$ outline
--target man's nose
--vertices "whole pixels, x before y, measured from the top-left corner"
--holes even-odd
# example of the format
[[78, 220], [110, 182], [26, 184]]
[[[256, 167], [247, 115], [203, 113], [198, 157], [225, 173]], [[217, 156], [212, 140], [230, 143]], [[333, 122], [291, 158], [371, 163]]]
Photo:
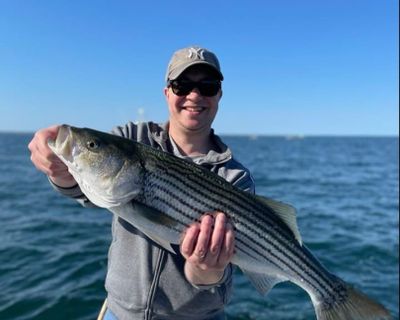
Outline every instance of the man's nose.
[[188, 97], [194, 98], [197, 97], [202, 97], [202, 96], [198, 88], [197, 89], [196, 87], [192, 89], [187, 96]]

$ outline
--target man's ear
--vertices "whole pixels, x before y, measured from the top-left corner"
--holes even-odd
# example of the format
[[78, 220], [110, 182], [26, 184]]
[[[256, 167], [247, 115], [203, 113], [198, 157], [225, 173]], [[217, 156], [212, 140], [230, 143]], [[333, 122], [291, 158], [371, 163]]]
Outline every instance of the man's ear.
[[168, 87], [164, 87], [164, 95], [168, 100], [169, 93], [170, 95], [169, 88]]

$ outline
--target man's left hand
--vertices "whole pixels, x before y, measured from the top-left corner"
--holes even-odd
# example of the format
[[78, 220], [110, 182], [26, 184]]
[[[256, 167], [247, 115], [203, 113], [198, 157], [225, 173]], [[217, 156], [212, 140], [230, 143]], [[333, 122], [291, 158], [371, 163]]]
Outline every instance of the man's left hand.
[[231, 260], [234, 253], [234, 233], [232, 225], [228, 222], [225, 214], [220, 212], [214, 212], [203, 215], [200, 222], [189, 227], [183, 237], [181, 244], [181, 254], [186, 258], [185, 269], [185, 276], [192, 284], [199, 285], [207, 285], [217, 283], [223, 277], [224, 271]]

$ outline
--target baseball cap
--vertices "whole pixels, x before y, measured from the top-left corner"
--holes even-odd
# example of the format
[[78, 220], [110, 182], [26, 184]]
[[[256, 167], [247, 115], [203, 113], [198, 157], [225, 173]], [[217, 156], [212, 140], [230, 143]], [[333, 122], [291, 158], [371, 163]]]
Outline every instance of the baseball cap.
[[178, 78], [186, 69], [194, 65], [204, 65], [208, 66], [215, 71], [219, 78], [223, 81], [223, 76], [221, 72], [220, 65], [218, 59], [214, 53], [205, 48], [197, 46], [191, 46], [181, 49], [177, 50], [173, 55], [168, 65], [165, 80], [174, 80]]

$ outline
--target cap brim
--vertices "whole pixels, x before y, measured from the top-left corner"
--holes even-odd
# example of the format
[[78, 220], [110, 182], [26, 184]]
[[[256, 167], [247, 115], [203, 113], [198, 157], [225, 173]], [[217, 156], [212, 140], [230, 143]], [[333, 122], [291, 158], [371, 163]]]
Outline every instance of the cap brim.
[[219, 76], [220, 80], [224, 80], [222, 73], [212, 64], [206, 61], [193, 61], [193, 62], [186, 64], [184, 64], [178, 67], [172, 71], [167, 75], [166, 80], [166, 81], [170, 80], [174, 80], [178, 78], [182, 73], [190, 67], [194, 66], [195, 65], [205, 65], [211, 68]]

